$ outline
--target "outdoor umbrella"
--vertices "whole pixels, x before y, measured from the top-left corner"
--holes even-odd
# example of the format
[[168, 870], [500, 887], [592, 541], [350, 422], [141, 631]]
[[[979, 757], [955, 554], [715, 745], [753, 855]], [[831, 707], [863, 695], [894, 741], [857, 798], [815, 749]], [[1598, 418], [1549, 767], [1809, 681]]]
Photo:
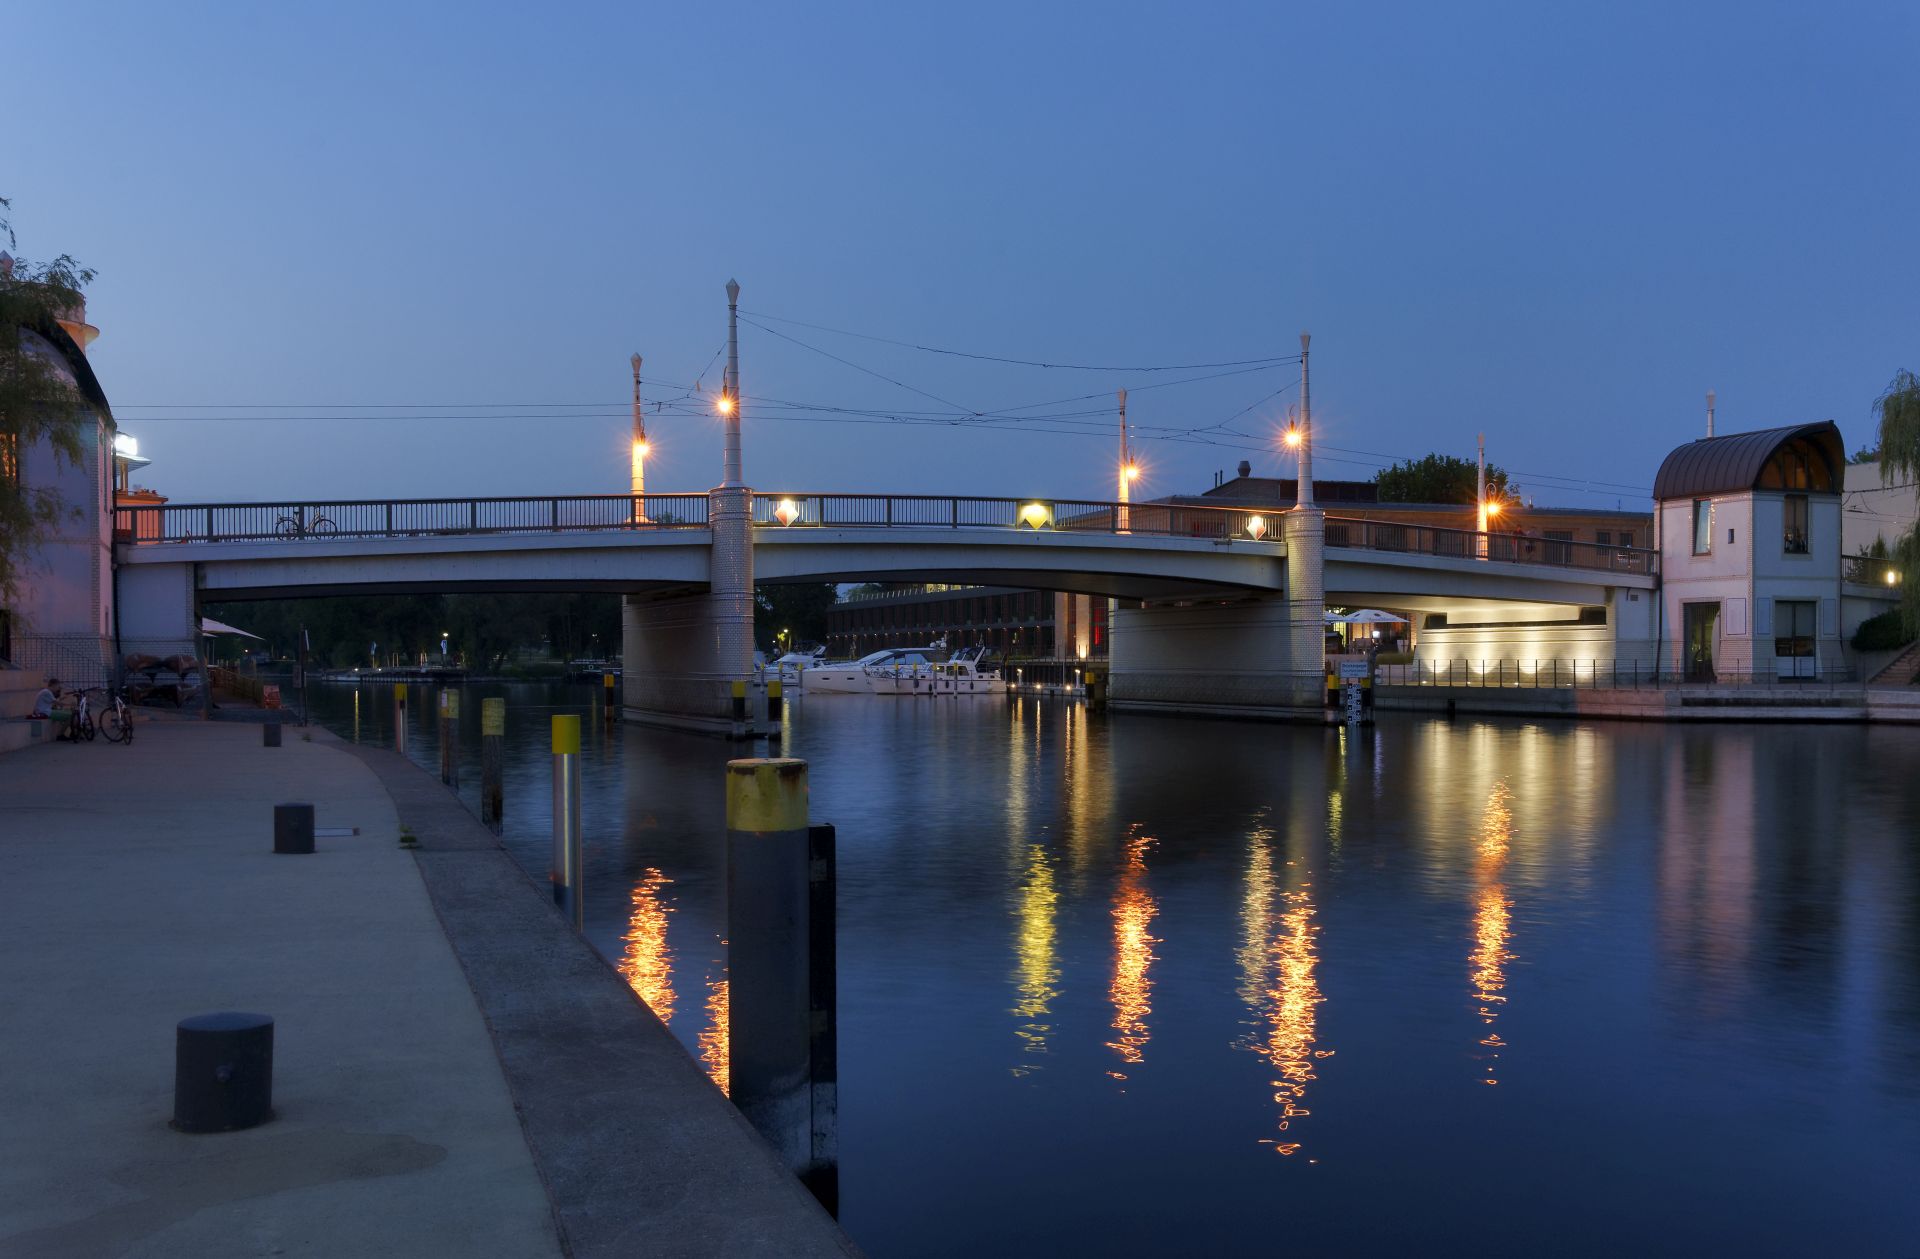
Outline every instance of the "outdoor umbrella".
[[204, 635], [210, 636], [221, 635], [233, 635], [260, 641], [265, 641], [261, 637], [213, 619], [203, 617], [200, 621], [200, 632]]

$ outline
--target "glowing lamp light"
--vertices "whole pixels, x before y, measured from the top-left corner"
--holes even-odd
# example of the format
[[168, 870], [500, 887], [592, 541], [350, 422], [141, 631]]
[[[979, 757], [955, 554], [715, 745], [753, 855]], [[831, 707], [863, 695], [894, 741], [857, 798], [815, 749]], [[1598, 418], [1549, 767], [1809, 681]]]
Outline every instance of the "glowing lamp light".
[[1126, 481], [1131, 482], [1137, 479], [1140, 475], [1140, 470], [1137, 465], [1129, 465], [1123, 468], [1123, 476]]
[[1035, 530], [1046, 527], [1052, 521], [1052, 513], [1045, 503], [1029, 502], [1021, 508], [1019, 518], [1022, 523]]
[[794, 499], [784, 498], [779, 500], [773, 513], [774, 517], [784, 527], [790, 527], [801, 515], [801, 508]]
[[1499, 515], [1503, 509], [1503, 504], [1496, 500], [1486, 502], [1485, 509], [1486, 513], [1489, 518]]
[[1295, 427], [1286, 430], [1283, 441], [1288, 447], [1297, 449], [1301, 446], [1304, 439], [1304, 434], [1299, 428]]
[[130, 458], [137, 458], [139, 453], [137, 440], [133, 435], [125, 433], [116, 433], [113, 440], [114, 454]]
[[718, 396], [717, 405], [718, 412], [723, 416], [732, 414], [735, 408], [735, 402], [731, 395], [724, 393]]
[[1896, 571], [1889, 569], [1885, 575], [1885, 582], [1890, 586], [1898, 584], [1900, 579], [1899, 575]]
[[1261, 540], [1268, 529], [1267, 523], [1261, 515], [1253, 515], [1246, 521], [1245, 532], [1256, 542]]
[[632, 452], [634, 457], [643, 459], [649, 455], [650, 451], [650, 446], [648, 442], [644, 440], [637, 440], [633, 443]]

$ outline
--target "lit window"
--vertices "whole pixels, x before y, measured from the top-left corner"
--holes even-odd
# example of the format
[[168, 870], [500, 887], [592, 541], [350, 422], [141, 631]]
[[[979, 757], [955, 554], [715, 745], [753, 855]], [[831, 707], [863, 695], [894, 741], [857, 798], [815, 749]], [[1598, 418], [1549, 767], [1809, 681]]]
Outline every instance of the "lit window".
[[1696, 499], [1693, 503], [1693, 553], [1697, 555], [1710, 554], [1712, 549], [1712, 501], [1708, 499]]
[[1788, 554], [1809, 554], [1809, 501], [1806, 495], [1790, 494], [1785, 496], [1783, 516], [1783, 551]]

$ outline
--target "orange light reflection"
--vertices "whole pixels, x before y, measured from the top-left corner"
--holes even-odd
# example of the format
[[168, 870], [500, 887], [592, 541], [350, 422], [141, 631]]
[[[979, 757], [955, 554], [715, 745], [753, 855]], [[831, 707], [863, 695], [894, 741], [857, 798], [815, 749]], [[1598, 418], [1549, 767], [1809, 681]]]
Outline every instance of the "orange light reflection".
[[624, 938], [626, 948], [618, 965], [620, 972], [634, 990], [663, 1023], [671, 1023], [676, 997], [672, 982], [672, 957], [668, 942], [667, 915], [673, 911], [662, 898], [661, 889], [671, 882], [658, 868], [647, 868], [631, 893], [631, 916]]
[[1488, 1050], [1485, 1084], [1498, 1085], [1495, 1064], [1506, 1044], [1494, 1029], [1500, 1006], [1505, 1004], [1506, 967], [1513, 957], [1509, 948], [1512, 904], [1502, 878], [1512, 837], [1511, 793], [1504, 782], [1496, 783], [1483, 818], [1479, 846], [1479, 889], [1475, 918], [1475, 946], [1469, 956], [1470, 978], [1479, 1016], [1487, 1032], [1479, 1043]]
[[[1158, 909], [1145, 885], [1147, 848], [1155, 841], [1149, 836], [1136, 834], [1127, 842], [1127, 863], [1122, 869], [1113, 907], [1115, 960], [1109, 996], [1115, 1012], [1112, 1025], [1117, 1037], [1108, 1043], [1124, 1064], [1137, 1065], [1144, 1061], [1144, 1048], [1151, 1036], [1145, 1018], [1151, 1011], [1149, 999], [1153, 985], [1148, 972], [1155, 957], [1151, 947], [1159, 941], [1147, 930]], [[1123, 1072], [1111, 1071], [1107, 1074], [1120, 1081], [1127, 1078]]]

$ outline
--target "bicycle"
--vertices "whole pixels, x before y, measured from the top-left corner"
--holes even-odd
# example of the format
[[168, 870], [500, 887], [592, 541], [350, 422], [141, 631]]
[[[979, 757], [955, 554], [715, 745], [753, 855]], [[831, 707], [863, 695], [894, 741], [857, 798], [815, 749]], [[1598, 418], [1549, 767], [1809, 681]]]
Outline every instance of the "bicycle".
[[134, 722], [132, 708], [126, 703], [124, 690], [110, 689], [106, 691], [107, 700], [98, 723], [99, 729], [109, 742], [132, 743]]
[[306, 518], [305, 508], [295, 508], [292, 515], [280, 517], [276, 524], [276, 534], [282, 538], [321, 537], [334, 535], [337, 531], [337, 526], [331, 519], [316, 513], [310, 523]]
[[97, 728], [92, 716], [88, 693], [83, 690], [77, 693], [68, 728], [64, 737], [69, 741], [77, 743], [83, 740], [90, 742], [96, 738]]

